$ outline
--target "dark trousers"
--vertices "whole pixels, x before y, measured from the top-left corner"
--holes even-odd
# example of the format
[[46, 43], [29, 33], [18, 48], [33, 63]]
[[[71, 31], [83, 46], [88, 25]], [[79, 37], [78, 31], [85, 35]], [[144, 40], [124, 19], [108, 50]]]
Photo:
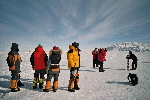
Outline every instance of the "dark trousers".
[[100, 62], [99, 60], [99, 66], [100, 64], [99, 71], [99, 72], [103, 71], [103, 62]]
[[98, 63], [97, 59], [93, 59], [93, 66], [94, 68], [96, 63], [96, 67], [98, 67]]
[[58, 81], [59, 73], [59, 71], [53, 71], [49, 70], [49, 73], [47, 75], [47, 81], [51, 81], [52, 77], [54, 77], [54, 82], [57, 81]]
[[133, 61], [132, 64], [132, 69], [136, 69], [137, 67], [137, 61]]
[[45, 69], [41, 69], [43, 70], [35, 70], [34, 77], [38, 78], [39, 76], [40, 73], [40, 78], [43, 78], [45, 74]]
[[11, 79], [14, 80], [19, 80], [19, 71], [13, 70], [11, 72], [11, 77], [12, 75]]

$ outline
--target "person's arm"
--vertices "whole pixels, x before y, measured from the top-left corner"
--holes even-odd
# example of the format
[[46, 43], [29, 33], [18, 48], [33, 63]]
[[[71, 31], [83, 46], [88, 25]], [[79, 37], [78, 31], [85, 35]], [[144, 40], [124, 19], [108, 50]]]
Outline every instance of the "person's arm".
[[34, 71], [34, 54], [33, 52], [30, 58], [30, 61], [33, 69]]

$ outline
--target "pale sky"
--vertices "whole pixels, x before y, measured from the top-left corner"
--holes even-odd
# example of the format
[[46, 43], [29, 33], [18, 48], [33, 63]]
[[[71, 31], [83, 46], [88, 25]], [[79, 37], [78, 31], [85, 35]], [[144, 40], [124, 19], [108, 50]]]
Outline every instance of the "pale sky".
[[81, 45], [79, 47], [82, 49], [93, 49], [96, 47], [100, 48], [102, 47], [106, 47], [110, 46], [114, 44], [119, 44], [125, 42], [137, 42], [139, 43], [150, 44], [150, 0], [0, 0], [0, 50], [10, 50], [11, 43], [18, 43], [21, 50], [28, 49], [33, 50], [38, 44], [42, 44], [44, 49], [50, 49], [54, 46], [57, 46], [63, 49], [67, 50], [69, 45], [73, 42], [77, 42]]

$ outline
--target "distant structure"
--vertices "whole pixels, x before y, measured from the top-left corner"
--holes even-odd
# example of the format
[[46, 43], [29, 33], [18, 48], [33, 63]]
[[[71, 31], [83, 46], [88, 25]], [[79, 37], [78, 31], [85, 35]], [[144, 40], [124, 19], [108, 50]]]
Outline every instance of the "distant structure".
[[122, 51], [129, 51], [142, 52], [150, 51], [150, 44], [145, 44], [134, 42], [124, 42], [124, 43], [112, 45], [111, 47], [107, 47], [108, 52], [109, 51], [113, 50]]

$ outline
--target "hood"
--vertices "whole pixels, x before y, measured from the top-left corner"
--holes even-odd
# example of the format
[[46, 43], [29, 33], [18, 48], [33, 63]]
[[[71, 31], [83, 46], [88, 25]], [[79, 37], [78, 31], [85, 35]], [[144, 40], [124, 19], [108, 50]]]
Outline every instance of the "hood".
[[18, 44], [14, 43], [12, 43], [11, 51], [14, 51], [18, 52], [19, 51], [18, 46]]
[[35, 52], [45, 52], [42, 47], [36, 47], [35, 50]]
[[11, 51], [14, 51], [19, 52], [19, 49], [16, 47], [11, 47]]
[[75, 47], [71, 45], [69, 45], [69, 49], [71, 49], [75, 50]]
[[62, 50], [61, 49], [57, 50], [55, 50], [51, 49], [49, 52], [49, 56], [52, 54], [56, 54], [54, 55], [60, 54], [61, 55], [62, 54]]

